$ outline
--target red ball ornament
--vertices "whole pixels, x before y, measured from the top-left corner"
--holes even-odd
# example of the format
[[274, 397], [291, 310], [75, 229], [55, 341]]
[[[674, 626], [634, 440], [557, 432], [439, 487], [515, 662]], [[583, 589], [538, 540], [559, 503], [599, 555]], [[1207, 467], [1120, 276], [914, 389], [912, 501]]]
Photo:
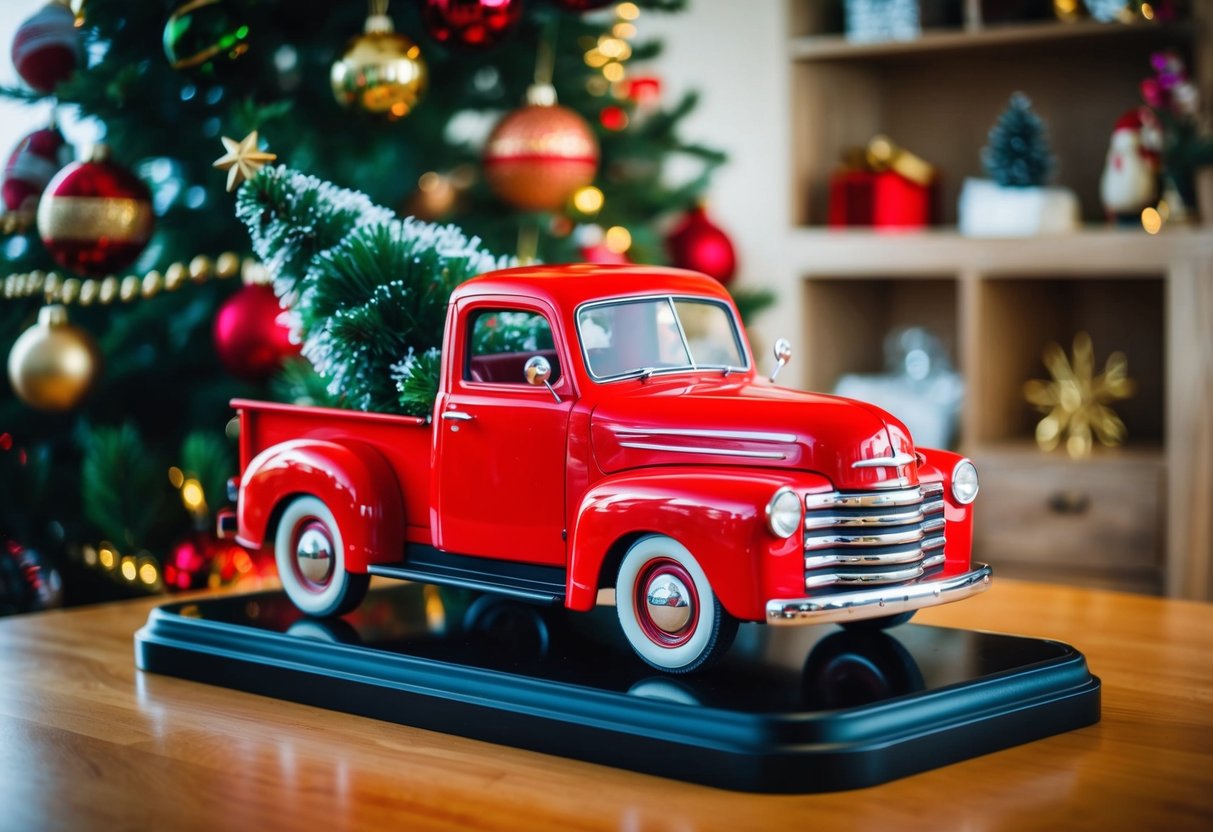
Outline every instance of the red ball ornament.
[[222, 305], [215, 318], [213, 332], [216, 351], [221, 362], [232, 375], [251, 382], [262, 382], [278, 370], [286, 359], [299, 353], [299, 345], [291, 342], [288, 328], [279, 321], [282, 309], [271, 287], [267, 285], [249, 285], [243, 287]]
[[107, 148], [99, 144], [87, 160], [67, 165], [48, 183], [38, 207], [37, 226], [44, 245], [57, 263], [66, 269], [89, 276], [102, 277], [125, 268], [139, 256], [151, 236], [153, 225], [153, 212], [149, 189], [126, 168], [109, 161]]
[[429, 34], [435, 41], [450, 47], [474, 50], [489, 48], [499, 43], [513, 32], [521, 18], [523, 10], [522, 0], [423, 0], [421, 13], [423, 22]]
[[9, 211], [32, 210], [48, 184], [58, 171], [70, 161], [71, 149], [57, 129], [51, 127], [32, 132], [20, 140], [9, 157], [3, 175], [2, 194], [4, 205]]
[[172, 548], [162, 565], [163, 582], [170, 591], [182, 591], [225, 586], [235, 583], [244, 577], [261, 575], [264, 571], [246, 550], [233, 542], [218, 539], [215, 535], [209, 532], [197, 532], [183, 539]]
[[710, 221], [702, 204], [690, 210], [667, 237], [666, 244], [668, 254], [674, 266], [707, 274], [726, 284], [732, 280], [736, 270], [736, 256], [732, 242], [725, 232]]
[[18, 28], [11, 47], [12, 60], [18, 74], [32, 89], [44, 93], [52, 92], [57, 85], [71, 75], [78, 65], [80, 54], [80, 39], [75, 24], [75, 15], [64, 0], [49, 3], [22, 23]]
[[551, 87], [538, 87], [528, 95], [531, 103], [506, 115], [492, 131], [486, 142], [483, 160], [487, 183], [495, 195], [519, 210], [552, 211], [560, 209], [576, 189], [591, 182], [596, 174], [599, 157], [598, 142], [591, 128], [581, 116], [572, 110], [555, 104]]

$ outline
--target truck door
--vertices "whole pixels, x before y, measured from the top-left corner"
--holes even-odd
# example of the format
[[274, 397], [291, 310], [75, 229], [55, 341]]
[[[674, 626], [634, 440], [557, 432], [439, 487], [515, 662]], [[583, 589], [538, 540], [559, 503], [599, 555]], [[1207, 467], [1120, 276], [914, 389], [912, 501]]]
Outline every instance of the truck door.
[[[452, 340], [459, 354], [451, 356], [445, 391], [439, 398], [435, 469], [437, 514], [434, 524], [436, 546], [447, 552], [563, 566], [565, 562], [565, 477], [568, 418], [575, 396], [565, 365], [567, 356], [554, 342], [550, 312], [521, 304], [479, 301], [459, 313], [458, 326], [464, 329]], [[546, 356], [552, 367], [550, 383], [563, 400], [558, 403], [547, 387], [528, 384], [523, 367], [532, 355]]]

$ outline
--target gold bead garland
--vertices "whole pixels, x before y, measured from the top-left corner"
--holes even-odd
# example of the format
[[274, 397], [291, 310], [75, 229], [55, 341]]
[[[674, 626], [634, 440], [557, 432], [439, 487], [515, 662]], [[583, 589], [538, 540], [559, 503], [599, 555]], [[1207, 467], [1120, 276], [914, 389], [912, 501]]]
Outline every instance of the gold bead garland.
[[19, 210], [0, 215], [0, 234], [6, 236], [26, 232], [34, 223], [35, 215], [33, 211]]
[[81, 279], [73, 277], [64, 278], [56, 272], [35, 271], [8, 275], [4, 280], [0, 292], [5, 300], [42, 296], [47, 303], [74, 304], [87, 307], [94, 304], [111, 305], [115, 300], [127, 304], [139, 298], [151, 299], [163, 291], [176, 291], [188, 282], [204, 283], [213, 278], [224, 280], [240, 275], [245, 284], [267, 283], [267, 275], [259, 262], [251, 258], [244, 258], [233, 252], [226, 252], [213, 259], [205, 255], [198, 255], [188, 262], [174, 262], [163, 271], [152, 270], [142, 277], [134, 275]]

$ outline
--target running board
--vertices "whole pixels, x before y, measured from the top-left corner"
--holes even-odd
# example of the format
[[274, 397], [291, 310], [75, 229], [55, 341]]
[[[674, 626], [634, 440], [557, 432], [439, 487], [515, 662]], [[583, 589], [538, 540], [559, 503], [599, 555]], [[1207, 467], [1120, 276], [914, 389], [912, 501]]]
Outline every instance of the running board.
[[372, 575], [417, 582], [457, 587], [500, 595], [539, 604], [552, 605], [563, 604], [566, 593], [566, 570], [562, 568], [448, 554], [429, 546], [413, 545], [408, 548], [407, 558], [399, 563], [369, 565], [367, 571]]

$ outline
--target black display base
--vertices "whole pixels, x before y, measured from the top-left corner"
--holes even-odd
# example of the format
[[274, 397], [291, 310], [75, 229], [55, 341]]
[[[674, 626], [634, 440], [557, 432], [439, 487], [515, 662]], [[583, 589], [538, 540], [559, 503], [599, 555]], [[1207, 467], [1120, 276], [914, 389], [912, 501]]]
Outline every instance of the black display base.
[[764, 792], [819, 792], [868, 786], [1094, 723], [1100, 718], [1100, 683], [1074, 648], [1053, 641], [907, 624], [884, 633], [854, 633], [831, 626], [777, 628], [745, 624], [723, 663], [705, 672], [684, 676], [663, 675], [647, 667], [622, 642], [612, 607], [581, 614], [427, 586], [404, 584], [373, 591], [356, 614], [328, 621], [305, 618], [280, 592], [162, 605], [135, 636], [136, 664], [142, 669], [364, 716], [730, 789]]

